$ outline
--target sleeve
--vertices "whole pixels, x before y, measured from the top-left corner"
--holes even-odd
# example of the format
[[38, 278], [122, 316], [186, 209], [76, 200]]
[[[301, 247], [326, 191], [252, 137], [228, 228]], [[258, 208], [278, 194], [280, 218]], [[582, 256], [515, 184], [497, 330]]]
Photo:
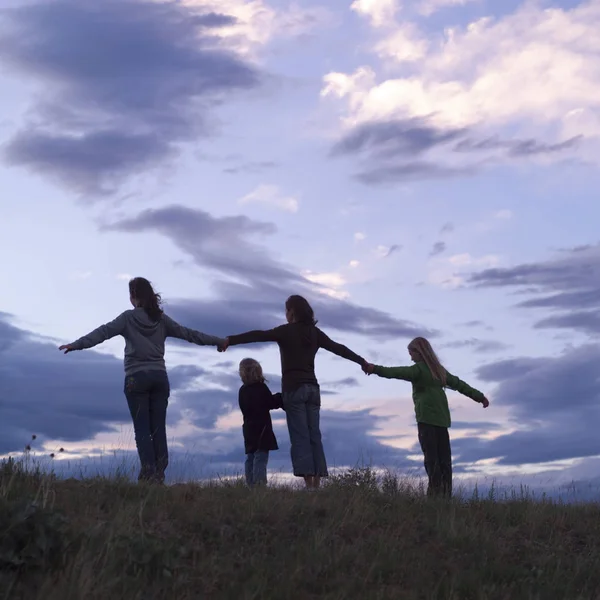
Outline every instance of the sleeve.
[[283, 409], [283, 404], [282, 393], [279, 392], [272, 394], [269, 389], [269, 410]]
[[336, 355], [361, 365], [365, 363], [364, 359], [345, 346], [332, 340], [323, 332], [317, 328], [319, 345], [322, 348]]
[[166, 336], [184, 340], [201, 346], [209, 345], [214, 346], [224, 345], [225, 339], [210, 335], [182, 326], [165, 314], [162, 316], [166, 329]]
[[230, 346], [252, 343], [265, 342], [278, 342], [282, 339], [283, 331], [286, 326], [283, 325], [270, 330], [255, 330], [236, 335], [230, 336], [228, 337]]
[[81, 350], [91, 348], [107, 340], [122, 334], [124, 333], [127, 319], [127, 314], [125, 311], [112, 321], [101, 326], [69, 345], [75, 350]]
[[381, 377], [391, 379], [399, 379], [411, 382], [416, 382], [420, 375], [419, 368], [415, 365], [404, 367], [386, 367], [375, 365], [374, 368], [373, 373]]
[[447, 387], [453, 390], [458, 392], [463, 395], [470, 398], [476, 402], [481, 403], [485, 397], [482, 392], [468, 385], [468, 384], [457, 377], [447, 372]]

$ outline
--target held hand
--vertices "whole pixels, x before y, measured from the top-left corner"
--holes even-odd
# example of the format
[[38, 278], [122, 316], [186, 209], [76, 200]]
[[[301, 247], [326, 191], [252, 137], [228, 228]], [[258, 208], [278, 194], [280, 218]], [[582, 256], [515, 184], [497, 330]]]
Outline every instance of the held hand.
[[374, 365], [365, 361], [362, 366], [362, 369], [365, 374], [368, 375], [372, 374], [374, 370]]
[[219, 353], [220, 352], [225, 352], [229, 346], [229, 338], [225, 338], [223, 344], [217, 347]]
[[67, 345], [62, 345], [58, 348], [60, 352], [61, 351], [64, 351], [64, 355], [75, 350], [74, 349], [71, 344], [65, 344]]
[[482, 402], [483, 408], [487, 408], [489, 405], [490, 404], [488, 399], [484, 397], [483, 401]]

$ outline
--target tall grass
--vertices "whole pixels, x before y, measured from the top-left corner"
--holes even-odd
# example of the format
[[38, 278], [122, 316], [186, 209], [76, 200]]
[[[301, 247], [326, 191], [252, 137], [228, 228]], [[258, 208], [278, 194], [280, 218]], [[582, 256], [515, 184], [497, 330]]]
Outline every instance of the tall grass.
[[135, 484], [124, 478], [101, 478], [65, 481], [12, 459], [0, 466], [0, 598], [33, 600], [106, 599], [330, 599], [399, 599], [444, 598], [462, 600], [492, 598], [570, 599], [600, 597], [600, 511], [598, 505], [572, 505], [532, 500], [525, 490], [498, 503], [493, 495], [467, 497], [456, 501], [426, 500], [420, 488], [390, 473], [378, 474], [368, 468], [355, 469], [334, 477], [316, 494], [282, 487], [249, 490], [238, 480], [161, 487]]

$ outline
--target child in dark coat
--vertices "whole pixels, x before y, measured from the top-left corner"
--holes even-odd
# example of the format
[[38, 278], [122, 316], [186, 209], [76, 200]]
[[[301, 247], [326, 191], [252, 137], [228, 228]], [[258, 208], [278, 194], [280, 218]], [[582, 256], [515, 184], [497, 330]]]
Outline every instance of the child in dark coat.
[[272, 394], [265, 381], [261, 365], [255, 359], [245, 358], [240, 362], [239, 371], [240, 377], [243, 383], [239, 391], [239, 406], [243, 416], [243, 431], [246, 457], [245, 468], [246, 483], [250, 486], [267, 483], [267, 466], [270, 451], [278, 449], [277, 441], [273, 430], [270, 410], [283, 408], [281, 393]]

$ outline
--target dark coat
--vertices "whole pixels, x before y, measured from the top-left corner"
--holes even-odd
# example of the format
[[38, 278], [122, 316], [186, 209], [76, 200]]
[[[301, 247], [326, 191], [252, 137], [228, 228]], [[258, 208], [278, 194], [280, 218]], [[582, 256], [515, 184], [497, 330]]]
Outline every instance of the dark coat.
[[241, 386], [239, 393], [239, 406], [244, 418], [243, 427], [245, 450], [246, 454], [258, 451], [269, 451], [278, 449], [277, 441], [273, 430], [270, 410], [283, 408], [281, 393], [272, 394], [266, 383], [257, 382]]

